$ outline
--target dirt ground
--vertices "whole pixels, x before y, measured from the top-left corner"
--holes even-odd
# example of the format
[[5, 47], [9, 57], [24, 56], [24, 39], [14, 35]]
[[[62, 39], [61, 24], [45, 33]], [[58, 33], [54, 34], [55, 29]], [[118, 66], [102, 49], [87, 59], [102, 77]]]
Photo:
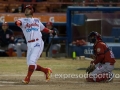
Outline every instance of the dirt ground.
[[[57, 59], [49, 59], [43, 58], [38, 61], [38, 64], [45, 67], [50, 67], [53, 71], [52, 76], [51, 74], [51, 79], [49, 82], [45, 82], [45, 78], [43, 73], [41, 72], [34, 72], [31, 78], [31, 82], [29, 84], [25, 85], [21, 83], [21, 81], [26, 75], [27, 71], [27, 67], [25, 58], [0, 58], [0, 90], [120, 90], [120, 76], [119, 78], [120, 70], [120, 64], [119, 66], [120, 60], [116, 60], [115, 70], [113, 71], [116, 75], [117, 73], [117, 78], [115, 77], [112, 82], [102, 82], [98, 83], [88, 82], [85, 81], [85, 78], [80, 77], [80, 75], [85, 74], [85, 69], [89, 64], [90, 61], [88, 60], [75, 60], [63, 58]], [[79, 70], [77, 69], [82, 68]]]

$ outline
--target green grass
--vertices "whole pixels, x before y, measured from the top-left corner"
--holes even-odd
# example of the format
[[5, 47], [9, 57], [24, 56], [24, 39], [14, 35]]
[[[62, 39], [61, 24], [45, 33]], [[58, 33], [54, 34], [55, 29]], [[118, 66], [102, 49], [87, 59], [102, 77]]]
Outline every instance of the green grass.
[[[44, 67], [50, 67], [53, 71], [53, 73], [62, 73], [69, 74], [67, 73], [72, 74], [76, 74], [85, 73], [85, 72], [84, 68], [85, 70], [86, 66], [87, 68], [90, 62], [89, 60], [80, 60], [64, 59], [65, 58], [61, 59], [49, 59], [47, 60], [43, 58], [41, 60], [40, 58], [37, 62], [37, 64], [38, 64]], [[27, 69], [26, 58], [14, 58], [10, 57], [12, 58], [0, 58], [0, 75], [3, 74], [21, 74], [19, 73], [23, 74], [26, 73]], [[120, 60], [116, 60], [115, 68], [120, 68]], [[120, 73], [120, 71], [118, 70], [114, 70], [115, 73]], [[80, 68], [83, 68], [83, 70], [76, 70]]]

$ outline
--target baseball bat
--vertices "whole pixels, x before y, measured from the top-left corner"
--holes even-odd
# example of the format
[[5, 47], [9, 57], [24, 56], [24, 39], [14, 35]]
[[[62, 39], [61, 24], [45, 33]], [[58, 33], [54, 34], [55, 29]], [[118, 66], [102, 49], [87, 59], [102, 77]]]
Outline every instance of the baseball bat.
[[52, 43], [54, 39], [54, 36], [56, 35], [54, 35], [51, 40], [46, 49], [46, 57], [48, 57], [48, 52]]

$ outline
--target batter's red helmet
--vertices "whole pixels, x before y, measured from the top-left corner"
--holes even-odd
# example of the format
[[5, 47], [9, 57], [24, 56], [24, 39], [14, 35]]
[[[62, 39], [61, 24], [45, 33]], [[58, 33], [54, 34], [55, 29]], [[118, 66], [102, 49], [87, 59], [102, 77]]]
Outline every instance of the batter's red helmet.
[[54, 24], [52, 22], [48, 22], [47, 21], [46, 26], [48, 25], [52, 26]]
[[31, 5], [27, 5], [26, 4], [25, 9], [28, 8], [31, 10], [31, 13], [32, 15], [34, 11], [32, 6]]

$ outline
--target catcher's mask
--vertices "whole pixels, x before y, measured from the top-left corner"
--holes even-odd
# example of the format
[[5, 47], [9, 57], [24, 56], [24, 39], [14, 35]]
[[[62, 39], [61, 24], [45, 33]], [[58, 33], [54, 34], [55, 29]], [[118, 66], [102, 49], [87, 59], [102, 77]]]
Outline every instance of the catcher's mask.
[[31, 13], [30, 13], [32, 16], [34, 11], [32, 6], [30, 5], [26, 5], [24, 10], [27, 8], [31, 10]]
[[95, 43], [97, 39], [98, 40], [102, 40], [101, 35], [97, 32], [94, 31], [90, 32], [90, 33], [88, 37], [88, 41], [91, 43]]

